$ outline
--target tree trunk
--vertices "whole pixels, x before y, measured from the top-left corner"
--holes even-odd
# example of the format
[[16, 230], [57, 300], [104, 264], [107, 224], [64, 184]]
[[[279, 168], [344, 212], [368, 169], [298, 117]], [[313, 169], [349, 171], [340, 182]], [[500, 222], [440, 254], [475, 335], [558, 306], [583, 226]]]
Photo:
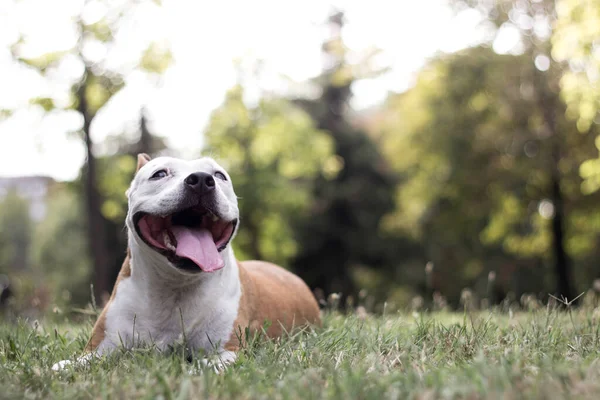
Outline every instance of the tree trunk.
[[550, 177], [549, 190], [549, 196], [555, 209], [551, 227], [552, 239], [552, 253], [554, 257], [554, 268], [556, 280], [556, 291], [555, 295], [559, 298], [563, 297], [570, 301], [574, 299], [573, 293], [570, 261], [565, 248], [565, 222], [567, 218], [564, 203], [564, 197], [561, 187], [561, 176], [559, 168], [562, 140], [556, 120], [556, 114], [560, 109], [559, 86], [556, 72], [552, 69], [542, 72], [533, 68], [533, 86], [535, 90], [537, 102], [548, 134], [549, 158], [546, 160]]
[[564, 204], [564, 200], [560, 185], [560, 178], [558, 169], [559, 151], [556, 144], [553, 156], [554, 162], [552, 167], [551, 180], [551, 197], [554, 208], [554, 216], [552, 222], [553, 252], [555, 262], [556, 284], [557, 296], [561, 296], [570, 301], [574, 299], [571, 283], [571, 268], [567, 254], [564, 245], [564, 223], [565, 217]]
[[140, 137], [138, 145], [138, 153], [142, 153], [151, 154], [153, 153], [152, 142], [152, 136], [148, 129], [147, 124], [146, 110], [144, 107], [141, 111], [140, 124]]
[[93, 117], [89, 111], [87, 101], [85, 94], [86, 90], [89, 71], [86, 71], [82, 82], [77, 92], [78, 102], [78, 110], [84, 118], [83, 131], [87, 157], [84, 180], [84, 191], [87, 216], [88, 237], [90, 254], [92, 259], [94, 292], [95, 298], [98, 305], [102, 305], [105, 297], [109, 294], [109, 259], [106, 244], [106, 234], [104, 220], [101, 211], [102, 199], [97, 187], [97, 165], [95, 157], [93, 153], [93, 143], [90, 136], [90, 128]]

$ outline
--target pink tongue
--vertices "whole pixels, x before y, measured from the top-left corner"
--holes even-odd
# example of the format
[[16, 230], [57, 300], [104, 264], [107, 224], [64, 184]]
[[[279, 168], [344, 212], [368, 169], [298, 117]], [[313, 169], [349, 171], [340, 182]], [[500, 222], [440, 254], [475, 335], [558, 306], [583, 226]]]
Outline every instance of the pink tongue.
[[173, 226], [171, 229], [177, 241], [176, 256], [187, 258], [191, 260], [205, 272], [212, 272], [220, 269], [224, 267], [224, 262], [218, 251], [213, 239], [210, 231], [206, 229], [192, 229], [182, 226]]

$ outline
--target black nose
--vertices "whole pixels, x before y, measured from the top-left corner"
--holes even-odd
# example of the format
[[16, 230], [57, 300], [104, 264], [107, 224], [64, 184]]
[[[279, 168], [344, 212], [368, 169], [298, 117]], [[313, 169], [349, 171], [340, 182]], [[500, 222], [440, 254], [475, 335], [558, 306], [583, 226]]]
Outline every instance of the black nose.
[[203, 194], [214, 190], [215, 186], [215, 181], [212, 175], [202, 172], [197, 172], [191, 174], [184, 179], [185, 185], [199, 194]]

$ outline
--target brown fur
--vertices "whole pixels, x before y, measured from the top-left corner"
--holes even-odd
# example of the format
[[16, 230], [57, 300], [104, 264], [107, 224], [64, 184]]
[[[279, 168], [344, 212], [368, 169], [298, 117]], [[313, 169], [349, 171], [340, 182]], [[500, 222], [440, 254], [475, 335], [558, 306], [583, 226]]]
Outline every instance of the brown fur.
[[266, 331], [267, 336], [271, 338], [277, 337], [296, 328], [311, 324], [320, 325], [319, 308], [315, 298], [307, 286], [300, 278], [288, 271], [276, 265], [261, 261], [246, 261], [238, 263], [242, 292], [238, 314], [234, 326], [234, 330], [229, 341], [225, 346], [226, 350], [235, 351], [243, 344], [245, 337], [245, 328], [249, 328], [250, 335], [261, 332], [264, 323], [268, 321], [270, 325]]
[[86, 351], [91, 351], [96, 349], [105, 337], [105, 324], [107, 311], [116, 294], [118, 284], [123, 280], [130, 277], [131, 273], [130, 262], [130, 253], [128, 248], [127, 250], [127, 254], [116, 281], [109, 300], [98, 318], [93, 328], [92, 334], [86, 346]]

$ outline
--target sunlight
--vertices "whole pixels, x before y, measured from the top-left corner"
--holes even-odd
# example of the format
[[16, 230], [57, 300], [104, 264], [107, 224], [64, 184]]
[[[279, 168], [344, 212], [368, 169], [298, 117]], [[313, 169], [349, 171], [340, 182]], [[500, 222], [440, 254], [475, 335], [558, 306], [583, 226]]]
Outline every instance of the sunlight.
[[[136, 11], [135, 19], [126, 20], [114, 47], [110, 49], [98, 42], [88, 42], [83, 51], [89, 60], [101, 60], [106, 57], [104, 68], [127, 71], [139, 52], [153, 40], [168, 40], [175, 60], [156, 86], [145, 74], [133, 73], [127, 75], [125, 88], [107, 104], [95, 122], [92, 131], [94, 141], [99, 142], [111, 134], [121, 133], [135, 120], [142, 105], [147, 106], [157, 133], [168, 138], [169, 145], [178, 150], [198, 149], [203, 145], [202, 132], [211, 111], [219, 105], [225, 92], [237, 80], [232, 60], [240, 57], [265, 61], [260, 81], [248, 81], [249, 88], [279, 92], [291, 90], [287, 78], [294, 82], [301, 82], [319, 74], [322, 60], [319, 49], [323, 36], [322, 22], [331, 6], [316, 0], [293, 5], [265, 0], [251, 4], [241, 1], [230, 1], [211, 4], [210, 9], [201, 3], [165, 1], [162, 10], [149, 4]], [[410, 87], [415, 74], [435, 51], [454, 51], [476, 42], [478, 15], [470, 11], [455, 18], [441, 0], [387, 2], [379, 0], [374, 2], [335, 2], [346, 9], [348, 22], [345, 36], [350, 47], [357, 50], [375, 47], [382, 49], [384, 55], [378, 59], [382, 67], [390, 67], [390, 71], [380, 77], [359, 82], [355, 86], [354, 109], [361, 110], [381, 102], [390, 90], [402, 91]], [[81, 2], [73, 0], [60, 9], [43, 0], [29, 0], [0, 9], [0, 26], [6, 43], [17, 41], [16, 31], [24, 32], [28, 40], [27, 46], [17, 45], [18, 53], [29, 58], [50, 51], [61, 51], [73, 46], [76, 39], [75, 28], [69, 20], [80, 11]], [[30, 107], [27, 117], [0, 124], [5, 134], [29, 138], [24, 141], [15, 141], [0, 162], [0, 176], [28, 173], [48, 173], [59, 179], [74, 179], [83, 157], [61, 161], [50, 170], [44, 164], [50, 159], [62, 159], [62, 146], [56, 145], [57, 135], [66, 139], [64, 122], [59, 117], [43, 123], [44, 127], [32, 127], [36, 110]], [[48, 84], [26, 69], [12, 65], [9, 57], [0, 55], [0, 67], [13, 71], [1, 77], [0, 105], [5, 108], [21, 107], [34, 97], [49, 96], [60, 106], [66, 106], [70, 100], [64, 96], [66, 84], [81, 75], [82, 67], [78, 60], [67, 58], [52, 73], [52, 83]], [[92, 1], [83, 9], [82, 16], [87, 23], [94, 23], [108, 12], [100, 2]], [[32, 141], [43, 143], [39, 149], [24, 144]], [[419, 35], [419, 43], [403, 39]], [[52, 135], [40, 133], [50, 131]]]

